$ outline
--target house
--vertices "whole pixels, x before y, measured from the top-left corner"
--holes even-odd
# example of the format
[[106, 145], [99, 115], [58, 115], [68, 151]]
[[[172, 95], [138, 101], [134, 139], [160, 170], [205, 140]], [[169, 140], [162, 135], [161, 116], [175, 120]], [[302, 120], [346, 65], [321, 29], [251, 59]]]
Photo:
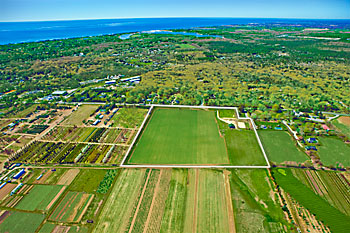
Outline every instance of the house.
[[114, 80], [110, 80], [112, 81], [106, 81], [105, 84], [108, 85], [115, 84], [117, 82]]
[[308, 138], [307, 141], [309, 143], [317, 143], [318, 142], [316, 138]]
[[317, 148], [314, 146], [306, 146], [306, 148], [305, 146], [306, 150], [310, 151], [311, 150], [317, 151]]
[[55, 96], [56, 95], [57, 96], [66, 95], [67, 93], [67, 91], [55, 91], [51, 94]]
[[327, 125], [323, 124], [322, 127], [323, 129], [329, 131], [330, 129]]

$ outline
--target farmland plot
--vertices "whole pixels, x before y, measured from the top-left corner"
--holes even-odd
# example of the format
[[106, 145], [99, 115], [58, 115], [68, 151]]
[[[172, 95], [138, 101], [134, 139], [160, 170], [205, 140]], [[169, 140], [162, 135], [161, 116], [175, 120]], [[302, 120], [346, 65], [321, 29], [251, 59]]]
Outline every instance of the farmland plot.
[[[6, 211], [6, 216], [4, 216], [4, 220], [0, 223], [0, 232], [18, 233], [27, 232], [35, 232], [38, 227], [39, 227], [40, 223], [44, 220], [45, 216], [41, 214], [28, 213], [11, 211], [11, 212]], [[2, 215], [1, 218], [3, 217]]]
[[294, 176], [290, 169], [273, 169], [273, 176], [275, 177], [276, 181], [284, 191], [290, 194], [292, 198], [296, 200], [298, 203], [306, 208], [313, 214], [316, 216], [317, 220], [321, 221], [333, 232], [344, 232], [344, 229], [350, 229], [350, 217], [346, 215], [328, 203], [325, 199], [318, 195]]
[[16, 205], [16, 209], [19, 209], [33, 211], [35, 210], [48, 211], [53, 204], [52, 202], [53, 200], [57, 200], [59, 196], [63, 191], [66, 187], [57, 185], [56, 186], [50, 185], [35, 185], [33, 189], [31, 189], [29, 193], [20, 201], [18, 205]]
[[[285, 219], [284, 221], [284, 216], [279, 200], [273, 190], [272, 184], [268, 177], [266, 170], [258, 169], [230, 169], [230, 173], [231, 192], [237, 232], [273, 232], [284, 231], [282, 226], [289, 226]], [[277, 230], [275, 230], [277, 226]]]
[[339, 210], [345, 214], [350, 215], [350, 195], [349, 197], [350, 190], [350, 186], [348, 182], [343, 173], [320, 171], [306, 170], [294, 169], [290, 171], [292, 171], [294, 176], [295, 176], [302, 182], [315, 192], [314, 193], [322, 197], [332, 205]]
[[53, 212], [50, 217], [50, 220], [54, 221], [63, 222], [80, 222], [81, 219], [88, 207], [94, 197], [95, 196], [91, 194], [87, 194], [79, 192], [68, 192]]
[[99, 106], [97, 105], [81, 105], [78, 109], [68, 116], [68, 118], [61, 124], [66, 125], [81, 125], [83, 124], [83, 120], [85, 120], [97, 110]]
[[125, 232], [128, 228], [128, 224], [133, 212], [137, 206], [138, 198], [141, 192], [141, 190], [145, 181], [145, 176], [147, 176], [146, 169], [128, 169], [122, 171], [108, 198], [104, 208], [101, 213], [99, 220], [93, 232]]
[[326, 165], [331, 165], [335, 166], [338, 165], [346, 167], [350, 167], [350, 146], [346, 144], [340, 140], [336, 138], [326, 137], [320, 137], [319, 139], [321, 143], [321, 145], [319, 148], [319, 155], [322, 163]]

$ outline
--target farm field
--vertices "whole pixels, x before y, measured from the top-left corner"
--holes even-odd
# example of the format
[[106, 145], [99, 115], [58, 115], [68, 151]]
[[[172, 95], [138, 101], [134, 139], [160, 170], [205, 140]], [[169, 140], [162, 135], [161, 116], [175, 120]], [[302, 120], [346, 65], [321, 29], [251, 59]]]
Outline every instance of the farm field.
[[278, 164], [287, 162], [291, 162], [302, 163], [308, 160], [307, 155], [298, 149], [295, 144], [291, 137], [287, 132], [283, 131], [259, 130], [258, 133], [268, 157], [269, 160], [273, 162]]
[[76, 126], [82, 125], [84, 120], [85, 120], [98, 109], [99, 105], [80, 105], [77, 110], [71, 113], [68, 117], [62, 124], [63, 125], [78, 125]]
[[225, 178], [222, 171], [175, 169], [133, 169], [135, 170], [128, 169], [121, 172], [102, 213], [96, 226], [94, 232], [183, 232], [211, 232], [234, 232], [233, 218], [227, 206], [228, 202], [231, 202], [231, 196], [226, 194], [227, 190], [225, 187]]
[[275, 177], [276, 181], [284, 191], [291, 195], [291, 197], [303, 206], [309, 210], [312, 214], [316, 215], [317, 220], [321, 221], [330, 228], [331, 232], [344, 232], [344, 229], [350, 229], [350, 216], [346, 215], [331, 205], [324, 199], [320, 196], [316, 194], [308, 187], [304, 184], [299, 181], [292, 173], [291, 169], [280, 169], [272, 169], [274, 178]]
[[61, 201], [50, 216], [50, 220], [58, 222], [80, 222], [81, 219], [86, 210], [94, 197], [95, 196], [91, 194], [87, 194], [80, 192], [68, 192]]
[[80, 171], [78, 175], [74, 180], [69, 187], [70, 192], [71, 191], [82, 192], [91, 193], [96, 192], [98, 188], [101, 181], [104, 177], [107, 171], [108, 170], [98, 170], [88, 169], [84, 169]]
[[50, 223], [47, 222], [40, 228], [39, 233], [58, 233], [62, 232], [69, 233], [86, 233], [88, 232], [88, 228], [83, 227], [79, 226], [65, 226], [57, 225]]
[[[2, 219], [5, 218], [0, 224], [0, 232], [18, 233], [27, 232], [35, 232], [36, 230], [44, 219], [44, 215], [40, 214], [30, 213], [21, 212], [9, 211], [2, 212], [3, 212], [1, 216]], [[6, 216], [8, 217], [3, 217], [4, 214], [8, 215]]]
[[291, 169], [293, 175], [301, 181], [305, 185], [311, 189], [316, 194], [324, 198], [329, 203], [336, 208], [345, 214], [350, 215], [350, 197], [348, 194], [350, 191], [349, 181], [346, 177], [347, 173], [334, 172], [324, 171], [320, 171], [301, 169]]
[[227, 174], [230, 183], [236, 229], [237, 232], [282, 232], [289, 228], [290, 226], [284, 218], [284, 214], [281, 208], [280, 209], [281, 204], [275, 192], [273, 192], [272, 183], [268, 178], [268, 171], [264, 169], [230, 169]]
[[212, 111], [181, 109], [162, 109], [156, 108], [153, 113], [147, 125], [139, 139], [129, 160], [129, 164], [228, 164], [229, 162], [223, 138], [219, 134], [218, 127], [215, 121], [215, 113]]
[[15, 207], [17, 209], [32, 211], [36, 210], [47, 211], [52, 207], [54, 203], [53, 200], [57, 200], [59, 196], [65, 188], [65, 187], [57, 185], [53, 186], [54, 185], [35, 185], [24, 197]]
[[225, 138], [225, 142], [230, 163], [230, 165], [238, 165], [242, 166], [249, 165], [267, 165], [266, 161], [259, 145], [254, 131], [247, 129], [243, 129], [239, 130], [235, 129], [231, 129], [227, 124], [221, 121], [217, 121], [220, 129], [220, 134]]
[[343, 133], [348, 137], [350, 137], [350, 117], [348, 117], [342, 116], [337, 119], [332, 121], [333, 126], [334, 125]]
[[338, 139], [329, 137], [321, 137], [319, 138], [321, 145], [319, 148], [319, 152], [318, 152], [322, 163], [326, 165], [332, 165], [334, 166], [341, 165], [345, 167], [350, 167], [350, 146]]
[[113, 121], [112, 127], [113, 126], [114, 127], [135, 128], [140, 127], [148, 111], [148, 109], [144, 108], [129, 107], [124, 107], [119, 109], [117, 113], [112, 117], [111, 121]]

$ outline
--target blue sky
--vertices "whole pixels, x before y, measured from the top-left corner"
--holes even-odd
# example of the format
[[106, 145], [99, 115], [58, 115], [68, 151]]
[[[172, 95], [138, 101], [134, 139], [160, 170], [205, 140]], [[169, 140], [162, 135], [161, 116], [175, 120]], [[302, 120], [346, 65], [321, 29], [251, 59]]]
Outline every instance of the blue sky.
[[245, 17], [268, 18], [308, 18], [331, 19], [350, 19], [350, 0], [171, 0], [85, 0], [0, 0], [0, 21], [23, 21], [58, 20], [87, 19], [131, 18], [156, 17]]

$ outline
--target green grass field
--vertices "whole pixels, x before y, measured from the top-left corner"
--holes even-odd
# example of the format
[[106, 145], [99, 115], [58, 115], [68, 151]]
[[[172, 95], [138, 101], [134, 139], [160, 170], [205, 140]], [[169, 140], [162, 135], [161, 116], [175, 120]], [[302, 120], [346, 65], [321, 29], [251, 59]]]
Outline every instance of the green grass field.
[[348, 137], [350, 137], [350, 126], [343, 124], [340, 122], [338, 121], [340, 120], [336, 120], [332, 121], [333, 126], [334, 125], [343, 133]]
[[229, 162], [225, 146], [224, 138], [220, 137], [218, 127], [215, 121], [215, 112], [202, 110], [178, 109], [155, 109], [135, 148], [131, 157], [128, 163], [135, 164], [224, 164], [228, 164]]
[[319, 155], [322, 163], [326, 165], [336, 165], [340, 163], [344, 166], [346, 167], [350, 166], [350, 146], [345, 144], [345, 143], [338, 139], [334, 138], [327, 138], [321, 137], [319, 138], [321, 145], [319, 148]]
[[100, 183], [104, 177], [107, 171], [108, 170], [92, 170], [84, 169], [80, 171], [78, 175], [73, 181], [68, 190], [75, 191], [91, 193], [97, 191], [98, 188]]
[[44, 215], [40, 214], [27, 213], [21, 212], [11, 212], [9, 216], [0, 224], [0, 232], [17, 233], [31, 232], [35, 232], [44, 218]]
[[282, 163], [288, 161], [294, 161], [300, 163], [304, 162], [309, 159], [304, 153], [298, 150], [291, 137], [287, 132], [283, 131], [262, 130], [258, 131], [258, 132], [269, 160], [276, 163]]
[[56, 185], [35, 185], [30, 191], [19, 203], [15, 208], [18, 209], [33, 211], [36, 210], [45, 210], [48, 205], [52, 200], [59, 192], [62, 188], [64, 186]]

